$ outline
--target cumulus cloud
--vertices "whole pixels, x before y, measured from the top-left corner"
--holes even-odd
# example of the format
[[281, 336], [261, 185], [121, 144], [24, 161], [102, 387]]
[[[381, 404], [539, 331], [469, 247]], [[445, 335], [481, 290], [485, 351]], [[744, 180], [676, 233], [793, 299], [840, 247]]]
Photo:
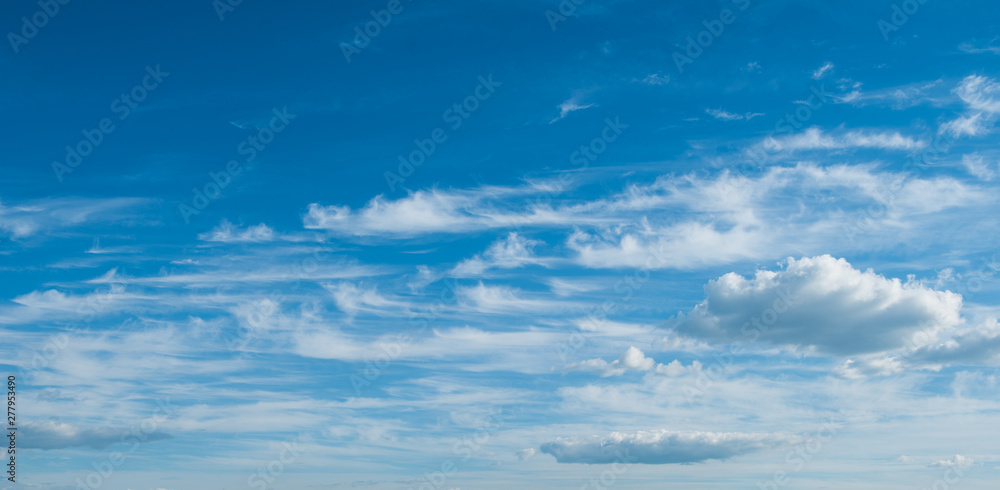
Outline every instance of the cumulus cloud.
[[694, 432], [675, 432], [664, 430], [630, 433], [615, 432], [605, 437], [594, 436], [587, 438], [561, 438], [542, 444], [541, 452], [554, 456], [559, 463], [605, 464], [619, 462], [628, 462], [644, 464], [686, 464], [714, 460], [723, 460], [750, 453], [793, 443], [798, 439], [790, 436], [769, 434]]
[[542, 183], [518, 187], [494, 187], [447, 191], [438, 190], [416, 191], [402, 198], [391, 200], [381, 195], [375, 197], [361, 209], [353, 210], [346, 206], [311, 204], [303, 221], [306, 228], [326, 230], [348, 235], [365, 236], [379, 235], [410, 236], [432, 233], [463, 233], [472, 231], [519, 226], [569, 226], [583, 222], [603, 222], [602, 218], [593, 218], [584, 213], [566, 208], [557, 210], [530, 201], [530, 196], [539, 195], [553, 196], [559, 189]]
[[[53, 421], [24, 423], [21, 427], [22, 434], [18, 441], [19, 447], [48, 450], [75, 447], [88, 447], [94, 449], [101, 450], [119, 442], [130, 434], [128, 427], [115, 429], [108, 427], [83, 429], [69, 424]], [[168, 439], [171, 435], [161, 432], [145, 434], [144, 440], [149, 441]]]
[[619, 359], [609, 363], [599, 358], [572, 364], [566, 367], [567, 370], [582, 370], [599, 372], [604, 377], [624, 375], [627, 371], [649, 371], [653, 369], [655, 364], [654, 360], [646, 357], [644, 353], [638, 348], [631, 346]]
[[834, 369], [834, 374], [841, 377], [849, 379], [862, 379], [874, 376], [888, 376], [898, 374], [903, 371], [903, 363], [899, 358], [882, 354], [884, 355], [866, 356], [859, 359], [848, 359]]
[[961, 455], [956, 455], [952, 458], [933, 462], [928, 465], [930, 467], [965, 467], [972, 466], [975, 461], [973, 458]]
[[935, 342], [920, 346], [908, 354], [912, 361], [933, 365], [963, 364], [974, 363], [988, 363], [993, 364], [1000, 363], [1000, 324], [994, 319], [972, 327], [956, 331], [947, 337]]
[[739, 225], [727, 228], [709, 223], [688, 222], [652, 230], [639, 230], [633, 233], [627, 232], [618, 237], [597, 235], [578, 231], [569, 238], [566, 245], [577, 253], [576, 262], [589, 268], [606, 268], [629, 267], [650, 269], [673, 268], [695, 268], [701, 266], [735, 261], [757, 256], [767, 249], [768, 237], [758, 226]]
[[[359, 209], [312, 204], [304, 220], [305, 226], [348, 236], [397, 238], [441, 234], [473, 233], [506, 228], [577, 229], [566, 242], [569, 249], [577, 253], [576, 262], [594, 268], [616, 267], [688, 268], [773, 256], [777, 249], [783, 254], [803, 252], [800, 244], [811, 243], [828, 251], [831, 243], [844, 242], [844, 214], [869, 209], [873, 201], [887, 208], [882, 215], [872, 218], [870, 234], [887, 235], [889, 239], [902, 240], [900, 229], [920, 224], [920, 215], [950, 208], [977, 206], [995, 195], [948, 177], [920, 178], [892, 172], [878, 172], [874, 166], [801, 164], [793, 166], [773, 166], [758, 174], [740, 176], [725, 170], [716, 173], [663, 176], [650, 183], [630, 185], [620, 192], [590, 200], [580, 200], [544, 184], [507, 187], [416, 191], [395, 200], [378, 196]], [[491, 255], [499, 268], [526, 262], [532, 243], [518, 233], [457, 268], [456, 274], [471, 274], [491, 265]], [[808, 215], [801, 210], [807, 207], [813, 210]], [[541, 205], [539, 195], [548, 198]]]
[[218, 226], [211, 231], [199, 235], [199, 239], [206, 241], [222, 242], [227, 243], [252, 242], [265, 242], [273, 240], [275, 236], [274, 230], [263, 223], [245, 228], [240, 228], [234, 225], [227, 220], [223, 220]]
[[719, 342], [744, 341], [762, 341], [794, 348], [813, 348], [822, 353], [847, 356], [888, 351], [911, 345], [919, 335], [933, 337], [960, 323], [961, 295], [930, 289], [917, 282], [884, 277], [871, 270], [863, 271], [856, 269], [845, 260], [825, 255], [798, 259], [789, 258], [780, 271], [759, 270], [750, 279], [731, 272], [705, 285], [706, 298], [688, 314], [679, 316], [676, 329], [682, 334]]

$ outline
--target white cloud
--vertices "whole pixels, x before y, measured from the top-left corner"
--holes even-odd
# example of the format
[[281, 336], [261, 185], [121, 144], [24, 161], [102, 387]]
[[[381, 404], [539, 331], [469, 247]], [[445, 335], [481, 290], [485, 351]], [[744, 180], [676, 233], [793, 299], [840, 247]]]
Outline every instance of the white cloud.
[[481, 282], [476, 286], [458, 288], [457, 294], [464, 306], [480, 313], [509, 313], [529, 311], [540, 312], [550, 312], [561, 311], [574, 306], [572, 303], [539, 299], [531, 299], [522, 297], [522, 292], [514, 288], [503, 286], [487, 286]]
[[507, 237], [496, 241], [483, 253], [460, 263], [450, 272], [455, 276], [471, 276], [480, 275], [489, 269], [494, 268], [509, 269], [518, 268], [526, 265], [540, 263], [533, 253], [533, 248], [542, 242], [525, 238], [516, 232], [510, 232]]
[[928, 104], [937, 107], [943, 106], [953, 102], [952, 97], [942, 88], [943, 80], [940, 79], [928, 82], [917, 82], [903, 85], [861, 92], [860, 84], [846, 89], [854, 89], [848, 94], [837, 98], [840, 103], [849, 103], [860, 106], [873, 105], [885, 105], [897, 110], [901, 110], [924, 104]]
[[[29, 422], [22, 424], [20, 429], [22, 433], [18, 442], [19, 448], [48, 450], [75, 447], [88, 447], [94, 449], [101, 450], [127, 439], [130, 429], [126, 427], [116, 428], [108, 427], [90, 428], [84, 429], [65, 423], [50, 420], [38, 422]], [[155, 431], [143, 434], [142, 441], [153, 441], [171, 438], [171, 436], [162, 432]]]
[[975, 154], [963, 155], [962, 160], [962, 164], [970, 175], [985, 181], [991, 181], [996, 177], [1000, 168], [1000, 160], [996, 163], [996, 170], [986, 163], [981, 155]]
[[653, 369], [655, 364], [654, 360], [646, 357], [642, 351], [634, 346], [630, 346], [629, 348], [619, 359], [609, 363], [599, 358], [572, 364], [567, 366], [565, 370], [576, 370], [595, 371], [601, 373], [602, 377], [616, 376], [620, 376], [629, 371], [649, 371]]
[[906, 151], [918, 150], [926, 147], [926, 142], [901, 135], [897, 132], [873, 132], [851, 131], [836, 135], [825, 134], [821, 129], [813, 127], [794, 135], [778, 137], [768, 137], [762, 144], [767, 151], [833, 150], [859, 148]]
[[962, 80], [953, 92], [959, 97], [966, 107], [967, 113], [953, 120], [943, 123], [939, 128], [939, 134], [949, 133], [957, 137], [962, 135], [977, 136], [987, 133], [993, 126], [1000, 111], [1000, 83], [993, 79], [981, 76], [971, 75]]
[[1000, 47], [994, 46], [987, 46], [980, 48], [971, 43], [963, 43], [958, 46], [961, 51], [972, 54], [985, 53], [1000, 54]]
[[903, 363], [897, 358], [883, 354], [871, 356], [865, 356], [859, 359], [848, 359], [834, 369], [834, 374], [841, 377], [849, 379], [863, 379], [874, 376], [887, 376], [899, 374], [903, 371]]
[[972, 466], [975, 461], [973, 458], [961, 455], [955, 455], [954, 457], [949, 459], [936, 461], [927, 465], [930, 467], [965, 467]]
[[436, 191], [425, 192], [419, 191], [397, 200], [390, 201], [381, 196], [374, 197], [363, 209], [353, 212], [345, 206], [321, 206], [317, 204], [310, 204], [305, 221], [305, 228], [343, 231], [357, 235], [368, 235], [384, 233], [399, 234], [416, 234], [428, 232], [465, 231], [472, 227], [495, 226], [489, 216], [478, 214], [469, 209], [475, 202], [471, 197]]
[[709, 460], [723, 460], [742, 455], [794, 443], [798, 438], [775, 434], [728, 433], [706, 432], [674, 432], [662, 430], [628, 433], [615, 432], [605, 437], [593, 436], [589, 438], [561, 438], [542, 444], [541, 452], [554, 456], [559, 463], [605, 464], [620, 462], [630, 462], [642, 464], [683, 464], [701, 462]]
[[122, 223], [126, 222], [125, 218], [134, 216], [137, 209], [148, 204], [150, 200], [138, 198], [113, 198], [105, 199], [62, 198], [31, 201], [14, 205], [0, 204], [0, 232], [6, 232], [14, 238], [21, 238], [37, 234], [44, 231], [51, 231], [91, 223], [115, 221]]
[[698, 373], [702, 370], [703, 364], [697, 360], [693, 361], [689, 366], [684, 366], [680, 361], [676, 359], [667, 364], [661, 364], [657, 365], [654, 372], [658, 374], [673, 378], [692, 373]]
[[560, 278], [549, 278], [545, 280], [555, 295], [562, 297], [570, 296], [574, 294], [583, 293], [599, 290], [603, 287], [598, 283], [594, 281], [566, 279]]
[[913, 362], [924, 363], [934, 366], [953, 364], [978, 364], [982, 363], [995, 364], [1000, 363], [1000, 326], [995, 318], [972, 327], [951, 332], [949, 336], [927, 345], [922, 345], [912, 352], [910, 356]]
[[822, 353], [846, 356], [889, 351], [906, 347], [920, 335], [934, 337], [960, 323], [961, 296], [950, 292], [933, 290], [915, 282], [883, 277], [871, 270], [859, 271], [844, 260], [826, 256], [786, 260], [784, 269], [777, 271], [760, 270], [750, 279], [731, 272], [705, 285], [706, 299], [685, 316], [678, 317], [677, 330], [682, 334], [718, 342], [762, 342], [794, 348], [813, 348]]
[[1000, 113], [1000, 83], [993, 79], [980, 76], [973, 75], [967, 77], [956, 87], [955, 92], [970, 109], [976, 111], [980, 111], [993, 114]]
[[656, 73], [647, 75], [641, 82], [647, 85], [659, 86], [666, 85], [670, 80], [670, 75], [663, 75]]
[[560, 111], [560, 114], [548, 123], [551, 124], [565, 118], [568, 114], [572, 112], [589, 108], [595, 106], [595, 104], [591, 103], [584, 104], [580, 102], [580, 96], [575, 96], [561, 103], [558, 107]]
[[712, 224], [689, 222], [644, 233], [626, 233], [618, 237], [605, 237], [581, 232], [573, 233], [566, 245], [577, 253], [576, 262], [590, 268], [606, 268], [629, 267], [651, 269], [674, 268], [690, 269], [707, 265], [731, 262], [757, 256], [765, 250], [768, 237], [759, 227], [738, 225], [727, 230], [719, 228]]
[[406, 302], [387, 298], [377, 292], [376, 288], [364, 288], [352, 283], [343, 282], [335, 284], [325, 284], [321, 285], [333, 296], [335, 303], [340, 310], [353, 317], [360, 312], [367, 312], [379, 315], [385, 315], [395, 311], [399, 311], [409, 306]]
[[705, 112], [710, 115], [718, 119], [726, 121], [742, 120], [746, 120], [748, 121], [755, 117], [766, 115], [763, 113], [752, 113], [750, 112], [742, 114], [736, 114], [720, 109], [706, 109]]
[[832, 71], [835, 65], [831, 62], [826, 62], [825, 64], [818, 68], [813, 72], [811, 76], [814, 80], [818, 80], [822, 78], [831, 71]]
[[[359, 209], [312, 204], [304, 220], [305, 227], [361, 237], [405, 238], [432, 234], [456, 234], [515, 227], [578, 228], [567, 242], [578, 263], [594, 267], [644, 266], [653, 253], [661, 249], [659, 264], [652, 267], [692, 267], [774, 255], [775, 247], [798, 253], [792, 243], [813, 243], [819, 246], [846, 241], [843, 232], [844, 212], [869, 208], [873, 201], [886, 206], [884, 215], [873, 218], [872, 233], [901, 237], [899, 230], [918, 224], [920, 215], [955, 207], [976, 206], [993, 197], [988, 193], [949, 178], [919, 178], [891, 172], [877, 172], [873, 165], [799, 165], [787, 167], [769, 166], [764, 172], [741, 176], [725, 170], [717, 173], [662, 176], [651, 183], [630, 185], [617, 194], [583, 201], [568, 193], [564, 196], [543, 185], [418, 191], [391, 201], [380, 195]], [[492, 266], [488, 254], [495, 254], [499, 262], [511, 265], [528, 260], [515, 240], [458, 266], [456, 273], [471, 274]], [[549, 199], [543, 206], [536, 197], [541, 194]], [[548, 264], [552, 259], [537, 258], [539, 264]]]
[[982, 113], [976, 113], [966, 116], [960, 116], [953, 120], [943, 123], [939, 127], [939, 134], [950, 134], [955, 137], [966, 136], [978, 136], [986, 133], [992, 125]]
[[575, 223], [602, 222], [602, 218], [589, 216], [584, 210], [553, 209], [545, 205], [529, 202], [531, 196], [542, 194], [552, 196], [554, 188], [543, 183], [517, 187], [486, 187], [469, 190], [444, 191], [436, 190], [411, 192], [408, 196], [391, 201], [381, 195], [377, 196], [359, 210], [354, 211], [345, 206], [324, 206], [314, 203], [310, 205], [303, 221], [306, 228], [327, 230], [357, 236], [387, 235], [404, 237], [432, 233], [463, 233], [471, 231], [520, 226], [570, 226]]
[[392, 362], [410, 360], [425, 360], [429, 359], [470, 362], [466, 368], [479, 371], [498, 369], [520, 372], [542, 373], [551, 371], [553, 351], [552, 346], [565, 339], [565, 335], [561, 332], [531, 329], [517, 331], [497, 332], [471, 328], [434, 329], [429, 333], [421, 334], [402, 332], [384, 334], [374, 339], [369, 335], [359, 335], [333, 329], [328, 325], [307, 324], [293, 333], [292, 350], [295, 354], [305, 357], [351, 361], [365, 361], [388, 355]]
[[211, 231], [199, 235], [199, 239], [206, 241], [222, 242], [227, 243], [254, 242], [265, 242], [273, 240], [275, 236], [274, 230], [263, 223], [242, 229], [234, 225], [227, 220], [223, 220], [218, 226]]
[[519, 461], [526, 461], [532, 458], [536, 454], [536, 450], [533, 448], [526, 448], [516, 452], [516, 455]]
[[997, 393], [998, 384], [998, 379], [997, 375], [991, 374], [985, 374], [979, 371], [960, 371], [955, 374], [951, 387], [954, 397], [959, 398], [978, 398], [989, 399]]

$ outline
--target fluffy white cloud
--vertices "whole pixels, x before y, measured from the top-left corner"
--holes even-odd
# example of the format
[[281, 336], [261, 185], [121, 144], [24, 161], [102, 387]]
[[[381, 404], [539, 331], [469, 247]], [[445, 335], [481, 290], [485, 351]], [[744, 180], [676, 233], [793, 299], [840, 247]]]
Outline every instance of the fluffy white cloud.
[[751, 279], [732, 272], [709, 282], [705, 287], [706, 299], [688, 314], [679, 316], [676, 329], [682, 334], [719, 342], [748, 342], [759, 341], [795, 348], [814, 348], [819, 352], [844, 356], [889, 351], [910, 346], [921, 336], [933, 338], [960, 323], [961, 295], [930, 289], [917, 282], [886, 278], [871, 270], [861, 271], [853, 268], [846, 260], [825, 256], [786, 260], [784, 269], [777, 271], [759, 270]]
[[928, 465], [930, 467], [963, 467], [972, 466], [975, 461], [973, 458], [960, 455], [955, 455], [954, 457], [949, 459], [936, 461]]
[[908, 355], [913, 361], [932, 365], [993, 363], [1000, 363], [1000, 324], [994, 319], [971, 328], [963, 329], [953, 333], [948, 337], [935, 342], [920, 346]]
[[230, 243], [243, 242], [265, 242], [273, 240], [275, 236], [274, 230], [263, 223], [242, 229], [234, 225], [227, 220], [223, 220], [216, 228], [209, 232], [199, 235], [199, 239], [206, 241], [210, 241]]
[[[926, 245], [928, 225], [938, 230], [941, 218], [927, 215], [951, 209], [980, 206], [996, 197], [980, 188], [948, 177], [923, 178], [879, 170], [874, 166], [801, 164], [793, 166], [773, 166], [760, 173], [741, 175], [728, 171], [660, 177], [651, 183], [630, 185], [617, 194], [584, 201], [554, 191], [545, 185], [441, 191], [419, 191], [393, 201], [379, 196], [360, 209], [313, 204], [304, 220], [307, 227], [348, 235], [393, 238], [438, 234], [471, 233], [519, 226], [560, 230], [575, 228], [566, 243], [577, 263], [590, 268], [646, 267], [653, 268], [693, 268], [744, 260], [776, 259], [781, 256], [869, 248], [869, 240], [901, 242], [918, 238]], [[456, 275], [475, 275], [491, 267], [512, 268], [534, 261], [547, 265], [559, 259], [530, 256], [533, 243], [519, 234], [491, 246], [489, 250], [460, 264], [452, 271]], [[865, 212], [861, 226], [855, 215]], [[543, 205], [536, 197], [548, 198]]]
[[542, 225], [563, 227], [581, 223], [601, 223], [609, 220], [591, 217], [586, 213], [568, 208], [555, 210], [530, 198], [540, 195], [550, 197], [561, 188], [544, 183], [516, 187], [487, 187], [468, 190], [443, 191], [439, 190], [416, 191], [403, 198], [390, 200], [381, 195], [375, 197], [362, 208], [355, 211], [346, 206], [311, 204], [303, 221], [306, 228], [327, 230], [347, 235], [364, 236], [382, 235], [402, 237], [433, 233], [457, 233], [520, 226], [538, 226]]
[[903, 371], [903, 362], [898, 358], [882, 354], [883, 355], [865, 356], [859, 359], [848, 359], [834, 369], [834, 374], [841, 377], [849, 379], [862, 379], [873, 376], [886, 376], [898, 374]]
[[567, 370], [583, 370], [600, 372], [603, 377], [624, 375], [627, 371], [649, 371], [653, 369], [655, 364], [654, 360], [646, 357], [642, 351], [634, 346], [630, 346], [629, 348], [619, 359], [609, 363], [599, 358], [572, 364], [566, 367]]
[[756, 226], [741, 225], [727, 229], [711, 224], [689, 222], [654, 230], [627, 232], [618, 237], [606, 235], [602, 236], [580, 232], [574, 233], [567, 242], [568, 247], [577, 253], [576, 262], [590, 268], [608, 268], [629, 267], [651, 269], [674, 268], [694, 268], [706, 265], [731, 262], [758, 256], [768, 248], [769, 236]]
[[559, 463], [605, 464], [618, 462], [648, 464], [679, 464], [700, 462], [708, 460], [721, 460], [792, 443], [798, 439], [794, 437], [775, 434], [726, 433], [706, 432], [676, 432], [657, 430], [632, 433], [615, 432], [605, 437], [594, 436], [587, 438], [561, 438], [542, 444], [541, 452], [554, 456]]

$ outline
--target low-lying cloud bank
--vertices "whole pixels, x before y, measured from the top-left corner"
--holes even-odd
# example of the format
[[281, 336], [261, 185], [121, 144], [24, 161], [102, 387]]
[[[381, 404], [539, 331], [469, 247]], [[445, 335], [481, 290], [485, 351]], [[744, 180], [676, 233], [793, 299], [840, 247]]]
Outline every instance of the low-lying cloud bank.
[[758, 451], [795, 443], [797, 439], [793, 436], [769, 434], [699, 432], [676, 432], [661, 430], [630, 433], [615, 432], [605, 437], [594, 436], [587, 438], [559, 438], [541, 445], [541, 452], [551, 455], [560, 463], [607, 464], [618, 462], [623, 463], [656, 464], [687, 464], [713, 460], [722, 460]]

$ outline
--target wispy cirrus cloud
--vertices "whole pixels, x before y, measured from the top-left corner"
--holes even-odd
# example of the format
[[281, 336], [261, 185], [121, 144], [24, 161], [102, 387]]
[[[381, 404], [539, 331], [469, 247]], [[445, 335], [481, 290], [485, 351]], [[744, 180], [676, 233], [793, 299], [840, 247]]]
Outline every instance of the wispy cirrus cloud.
[[833, 70], [835, 65], [831, 62], [827, 62], [818, 68], [811, 74], [811, 78], [815, 80], [820, 80]]
[[824, 132], [821, 128], [813, 127], [794, 135], [774, 137], [768, 137], [761, 145], [769, 151], [787, 151], [791, 152], [817, 150], [873, 149], [885, 150], [912, 151], [922, 149], [928, 145], [925, 141], [905, 136], [897, 132], [862, 131], [858, 130], [842, 132], [833, 134]]
[[559, 113], [556, 117], [549, 121], [549, 125], [563, 119], [573, 112], [597, 106], [595, 103], [585, 103], [580, 100], [584, 97], [581, 95], [576, 95], [558, 105]]
[[138, 219], [142, 216], [139, 210], [151, 204], [151, 200], [143, 198], [59, 198], [21, 202], [14, 204], [0, 204], [0, 231], [6, 232], [9, 236], [16, 239], [35, 235], [44, 232], [57, 232], [88, 224], [128, 221], [130, 219]]

